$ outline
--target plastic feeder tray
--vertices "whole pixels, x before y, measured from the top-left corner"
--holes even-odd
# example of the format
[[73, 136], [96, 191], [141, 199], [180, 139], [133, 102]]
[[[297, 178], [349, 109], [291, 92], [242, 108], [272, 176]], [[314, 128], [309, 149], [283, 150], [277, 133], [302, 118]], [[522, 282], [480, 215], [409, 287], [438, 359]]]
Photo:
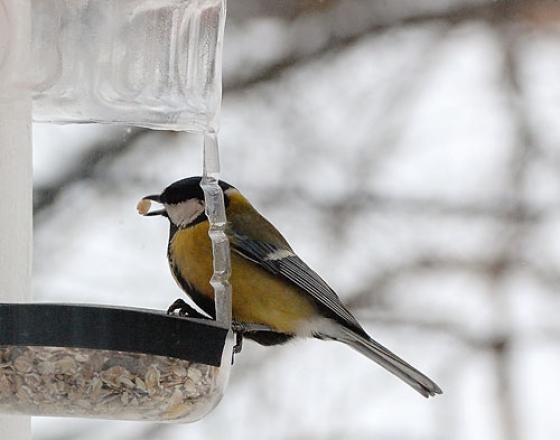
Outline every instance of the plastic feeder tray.
[[169, 316], [162, 312], [152, 310], [65, 304], [0, 304], [0, 412], [44, 416], [90, 417], [108, 419], [189, 422], [196, 421], [210, 412], [220, 400], [228, 380], [232, 357], [233, 338], [231, 332], [214, 321]]

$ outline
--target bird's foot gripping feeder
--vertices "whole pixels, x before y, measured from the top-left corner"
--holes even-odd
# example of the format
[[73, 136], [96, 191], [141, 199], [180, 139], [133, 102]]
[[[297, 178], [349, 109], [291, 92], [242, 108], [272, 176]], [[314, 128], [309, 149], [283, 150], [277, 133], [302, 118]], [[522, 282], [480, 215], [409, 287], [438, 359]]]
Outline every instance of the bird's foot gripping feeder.
[[213, 409], [222, 397], [229, 374], [233, 347], [231, 332], [214, 321], [172, 316], [149, 310], [63, 304], [0, 304], [0, 413], [52, 416], [91, 417], [110, 419], [176, 422], [191, 422], [200, 419]]

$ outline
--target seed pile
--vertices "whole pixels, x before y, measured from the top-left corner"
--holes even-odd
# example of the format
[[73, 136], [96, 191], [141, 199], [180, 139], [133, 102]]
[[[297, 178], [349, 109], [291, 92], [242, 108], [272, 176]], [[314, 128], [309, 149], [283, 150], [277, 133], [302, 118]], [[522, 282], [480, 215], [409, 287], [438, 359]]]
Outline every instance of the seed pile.
[[219, 385], [219, 368], [167, 357], [146, 354], [101, 350], [48, 347], [0, 347], [0, 412], [41, 415], [108, 418], [115, 419], [169, 421], [182, 419], [186, 421], [198, 418], [206, 412], [206, 407], [214, 405]]

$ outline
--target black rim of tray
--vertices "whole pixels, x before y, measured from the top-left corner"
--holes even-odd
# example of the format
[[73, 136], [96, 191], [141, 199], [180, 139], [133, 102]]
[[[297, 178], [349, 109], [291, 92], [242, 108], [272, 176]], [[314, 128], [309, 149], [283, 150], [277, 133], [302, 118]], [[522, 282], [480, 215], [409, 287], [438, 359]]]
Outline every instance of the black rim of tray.
[[220, 367], [228, 329], [220, 326], [214, 321], [170, 316], [163, 312], [153, 310], [77, 304], [25, 303], [0, 303], [0, 346], [44, 346], [112, 350], [172, 357], [193, 362]]

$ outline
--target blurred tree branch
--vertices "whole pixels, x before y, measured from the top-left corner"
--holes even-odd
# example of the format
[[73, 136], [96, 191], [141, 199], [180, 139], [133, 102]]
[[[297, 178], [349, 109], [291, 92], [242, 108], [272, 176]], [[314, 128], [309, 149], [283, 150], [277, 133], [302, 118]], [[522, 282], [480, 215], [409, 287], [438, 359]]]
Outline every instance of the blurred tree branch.
[[[265, 69], [255, 72], [253, 76], [228, 83], [226, 78], [224, 93], [233, 93], [250, 88], [260, 83], [274, 80], [284, 72], [303, 63], [307, 64], [323, 57], [345, 49], [367, 35], [383, 33], [392, 28], [438, 21], [445, 22], [450, 25], [475, 19], [495, 21], [503, 21], [517, 15], [525, 4], [522, 0], [509, 0], [505, 2], [484, 2], [449, 8], [443, 11], [433, 12], [422, 12], [387, 22], [377, 22], [373, 16], [371, 25], [355, 34], [345, 35], [332, 35], [326, 44], [319, 49], [311, 53], [293, 54], [277, 62], [270, 65]], [[132, 144], [148, 130], [142, 129], [133, 129], [127, 133], [111, 142], [103, 142], [88, 149], [88, 154], [75, 164], [75, 168], [62, 177], [54, 184], [44, 187], [35, 189], [34, 200], [34, 212], [37, 214], [51, 204], [57, 197], [60, 191], [75, 182], [94, 178], [94, 171], [100, 163], [106, 160], [110, 160], [129, 150]], [[377, 199], [375, 203], [384, 201]]]
[[[443, 10], [429, 11], [420, 10], [415, 13], [390, 14], [390, 17], [380, 17], [372, 14], [370, 24], [357, 30], [349, 25], [346, 33], [331, 33], [329, 37], [320, 47], [312, 51], [298, 52], [297, 48], [293, 48], [290, 54], [262, 69], [258, 69], [251, 75], [244, 78], [231, 81], [225, 78], [225, 86], [230, 92], [246, 89], [260, 83], [273, 80], [289, 69], [303, 63], [312, 62], [328, 54], [332, 54], [341, 51], [354, 44], [363, 37], [375, 34], [381, 34], [398, 27], [413, 26], [439, 22], [451, 26], [474, 20], [484, 21], [497, 25], [513, 24], [517, 20], [535, 20], [536, 11], [544, 4], [551, 3], [546, 0], [496, 0], [473, 2], [459, 2]], [[315, 12], [317, 16], [322, 17], [323, 25], [327, 30], [330, 26], [329, 16], [322, 7], [320, 12]], [[329, 2], [331, 6], [345, 3], [340, 0]]]
[[34, 215], [37, 215], [54, 203], [62, 192], [66, 190], [72, 185], [77, 182], [96, 178], [96, 171], [101, 164], [107, 163], [130, 150], [138, 139], [149, 130], [145, 129], [122, 127], [122, 135], [111, 140], [98, 142], [88, 148], [87, 153], [82, 156], [80, 160], [76, 162], [73, 168], [66, 173], [59, 176], [55, 183], [44, 186], [38, 188], [34, 187], [33, 204]]

